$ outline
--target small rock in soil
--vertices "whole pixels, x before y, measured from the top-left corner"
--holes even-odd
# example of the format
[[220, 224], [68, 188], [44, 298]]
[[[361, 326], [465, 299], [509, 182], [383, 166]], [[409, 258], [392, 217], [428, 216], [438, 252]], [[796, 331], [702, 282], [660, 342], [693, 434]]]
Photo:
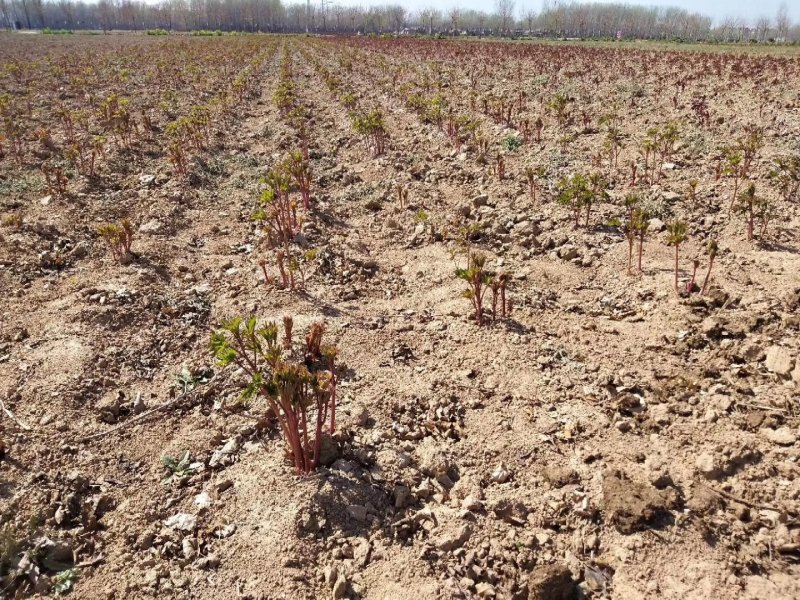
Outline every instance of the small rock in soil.
[[759, 431], [762, 437], [775, 444], [783, 446], [791, 446], [796, 442], [797, 438], [796, 434], [788, 427], [781, 427], [777, 429], [764, 428]]
[[440, 536], [437, 542], [437, 546], [440, 550], [447, 551], [452, 551], [464, 545], [469, 538], [472, 532], [470, 525], [464, 525], [456, 532], [447, 532]]
[[176, 529], [182, 531], [193, 531], [196, 526], [196, 516], [186, 513], [178, 513], [165, 520], [165, 526], [169, 528]]
[[786, 349], [779, 346], [772, 346], [767, 349], [766, 354], [765, 365], [769, 371], [781, 376], [788, 376], [791, 372], [794, 366], [794, 360]]

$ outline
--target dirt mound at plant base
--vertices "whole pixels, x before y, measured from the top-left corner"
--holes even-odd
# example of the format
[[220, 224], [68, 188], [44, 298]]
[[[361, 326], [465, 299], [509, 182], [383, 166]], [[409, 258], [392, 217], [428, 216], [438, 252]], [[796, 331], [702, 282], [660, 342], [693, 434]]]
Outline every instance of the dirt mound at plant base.
[[676, 508], [678, 503], [678, 494], [672, 487], [661, 491], [647, 484], [643, 484], [632, 481], [622, 471], [613, 471], [606, 474], [603, 481], [603, 493], [604, 503], [607, 519], [614, 524], [621, 533], [628, 534], [644, 529], [649, 525], [658, 525], [660, 520], [668, 519], [670, 510]]
[[535, 568], [531, 574], [528, 584], [529, 600], [574, 600], [578, 597], [576, 584], [569, 569], [562, 565], [543, 565]]

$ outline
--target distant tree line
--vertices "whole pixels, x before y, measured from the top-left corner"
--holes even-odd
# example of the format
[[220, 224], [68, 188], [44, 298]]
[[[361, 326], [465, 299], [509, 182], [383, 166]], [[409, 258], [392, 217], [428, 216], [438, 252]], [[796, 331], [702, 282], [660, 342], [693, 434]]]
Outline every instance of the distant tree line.
[[800, 25], [791, 23], [786, 5], [782, 4], [774, 18], [765, 16], [751, 22], [729, 17], [716, 23], [708, 16], [678, 8], [648, 7], [614, 3], [571, 2], [546, 0], [540, 12], [523, 7], [517, 12], [515, 0], [495, 0], [493, 12], [452, 8], [446, 11], [430, 8], [412, 12], [398, 4], [368, 7], [335, 5], [326, 0], [286, 3], [279, 0], [162, 0], [157, 3], [147, 3], [140, 0], [0, 0], [0, 28], [126, 30], [161, 29], [169, 31], [208, 30], [255, 32], [304, 32], [342, 34], [421, 33], [430, 35], [541, 36], [553, 37], [671, 39], [733, 41], [800, 40]]

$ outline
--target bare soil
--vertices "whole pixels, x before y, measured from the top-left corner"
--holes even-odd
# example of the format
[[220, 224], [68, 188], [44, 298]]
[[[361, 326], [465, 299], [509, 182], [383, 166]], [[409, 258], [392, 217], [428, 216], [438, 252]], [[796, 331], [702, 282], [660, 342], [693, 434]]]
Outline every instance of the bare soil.
[[[58, 39], [3, 37], [0, 46], [70, 70], [75, 50], [96, 48], [98, 66], [121, 56], [130, 80], [119, 82], [102, 70], [100, 97], [119, 90], [154, 113], [154, 138], [122, 151], [111, 144], [94, 183], [71, 171], [67, 196], [49, 195], [32, 149], [21, 167], [7, 151], [0, 164], [0, 209], [23, 219], [0, 227], [0, 393], [5, 456], [0, 466], [0, 572], [7, 597], [49, 596], [66, 567], [77, 598], [681, 598], [800, 598], [798, 391], [800, 383], [800, 218], [797, 203], [783, 201], [766, 177], [776, 156], [800, 153], [800, 60], [796, 54], [781, 57], [553, 46], [457, 43], [276, 38], [249, 97], [214, 122], [209, 147], [193, 156], [187, 178], [178, 177], [159, 140], [168, 118], [155, 109], [163, 96], [140, 72], [178, 47], [139, 36]], [[261, 401], [242, 402], [243, 374], [216, 366], [208, 347], [210, 333], [227, 317], [254, 314], [265, 322], [292, 315], [299, 338], [317, 320], [340, 350], [338, 428], [330, 464], [308, 477], [297, 477]], [[266, 172], [303, 141], [272, 101], [285, 51], [307, 116], [313, 203], [296, 246], [317, 249], [301, 290], [289, 291], [264, 281], [260, 258], [275, 277], [274, 258], [252, 216]], [[655, 219], [688, 222], [678, 273], [684, 286], [697, 256], [701, 283], [708, 239], [719, 243], [710, 293], [676, 294], [672, 287], [674, 250], [656, 221], [645, 240], [643, 273], [627, 276], [628, 242], [611, 219], [623, 217], [631, 163], [647, 128], [674, 120], [681, 126], [671, 158], [656, 181], [636, 186]], [[748, 242], [743, 215], [727, 212], [734, 179], [714, 176], [719, 149], [739, 138], [748, 123], [762, 128], [765, 137], [749, 176], [775, 209], [766, 234]], [[491, 269], [510, 273], [511, 314], [478, 328], [454, 268], [464, 265], [457, 230], [467, 223], [480, 224], [471, 246], [488, 254]], [[457, 148], [442, 128], [421, 120], [402, 100], [416, 90], [443, 95], [456, 112], [472, 114], [489, 140], [491, 160], [483, 164], [470, 140]], [[574, 228], [570, 210], [554, 202], [560, 177], [596, 169], [609, 172], [610, 198], [593, 207], [589, 227]], [[351, 126], [340, 92], [354, 93], [360, 107], [381, 108], [389, 137], [385, 154], [377, 157]], [[216, 62], [217, 45], [186, 58], [209, 70], [177, 99], [178, 113], [218, 92], [213, 84], [235, 71]], [[131, 258], [122, 264], [109, 253], [95, 228], [126, 217], [136, 226]], [[617, 170], [607, 166], [599, 120], [616, 103], [624, 143]], [[525, 108], [508, 128], [480, 110], [483, 96], [515, 98], [525, 89]], [[33, 114], [28, 132], [46, 122], [56, 96], [80, 106], [82, 96], [30, 85]], [[502, 141], [541, 115], [543, 138], [509, 151]], [[559, 89], [571, 95], [571, 120], [561, 127], [545, 105]], [[536, 202], [529, 196], [523, 168], [531, 163], [548, 167]], [[707, 95], [712, 124], [700, 125], [690, 103], [699, 94]], [[187, 451], [192, 468], [170, 476], [162, 457], [181, 458]], [[409, 190], [408, 205], [401, 208], [394, 194], [398, 182]], [[341, 92], [329, 89], [320, 66], [341, 80]], [[698, 178], [698, 201], [688, 199], [688, 180]], [[504, 156], [506, 177], [497, 179], [493, 160]], [[11, 77], [3, 80], [14, 97], [23, 97]], [[53, 124], [53, 141], [61, 149], [65, 135]], [[211, 44], [185, 37], [179, 44]]]

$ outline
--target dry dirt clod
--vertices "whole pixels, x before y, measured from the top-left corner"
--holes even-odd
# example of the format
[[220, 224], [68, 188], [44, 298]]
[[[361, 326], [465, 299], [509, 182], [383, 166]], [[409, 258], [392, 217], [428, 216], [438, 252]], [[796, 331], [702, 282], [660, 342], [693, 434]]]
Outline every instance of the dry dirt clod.
[[603, 498], [604, 510], [608, 518], [621, 533], [629, 534], [654, 524], [658, 518], [664, 518], [668, 516], [670, 510], [677, 507], [677, 492], [673, 489], [658, 490], [648, 485], [635, 482], [631, 480], [621, 471], [612, 471], [604, 475], [603, 482]]
[[472, 534], [472, 528], [468, 525], [463, 525], [456, 531], [445, 532], [439, 536], [436, 545], [439, 549], [448, 552], [461, 547], [465, 544]]
[[777, 429], [765, 428], [760, 430], [761, 436], [774, 444], [782, 446], [791, 446], [795, 444], [797, 440], [797, 435], [788, 427], [784, 426]]
[[702, 453], [695, 459], [695, 465], [698, 471], [707, 479], [712, 480], [719, 479], [722, 475], [722, 469], [716, 456], [711, 453]]
[[528, 600], [578, 600], [578, 588], [570, 570], [565, 565], [536, 565], [528, 578]]
[[187, 532], [193, 531], [196, 527], [197, 521], [197, 517], [194, 515], [186, 513], [177, 513], [164, 521], [164, 525], [169, 528]]
[[348, 586], [348, 582], [347, 578], [343, 574], [339, 574], [333, 585], [332, 592], [332, 597], [336, 600], [342, 598], [347, 594]]
[[765, 367], [771, 372], [784, 377], [789, 376], [793, 368], [795, 363], [794, 359], [786, 349], [779, 346], [771, 346], [766, 350]]

